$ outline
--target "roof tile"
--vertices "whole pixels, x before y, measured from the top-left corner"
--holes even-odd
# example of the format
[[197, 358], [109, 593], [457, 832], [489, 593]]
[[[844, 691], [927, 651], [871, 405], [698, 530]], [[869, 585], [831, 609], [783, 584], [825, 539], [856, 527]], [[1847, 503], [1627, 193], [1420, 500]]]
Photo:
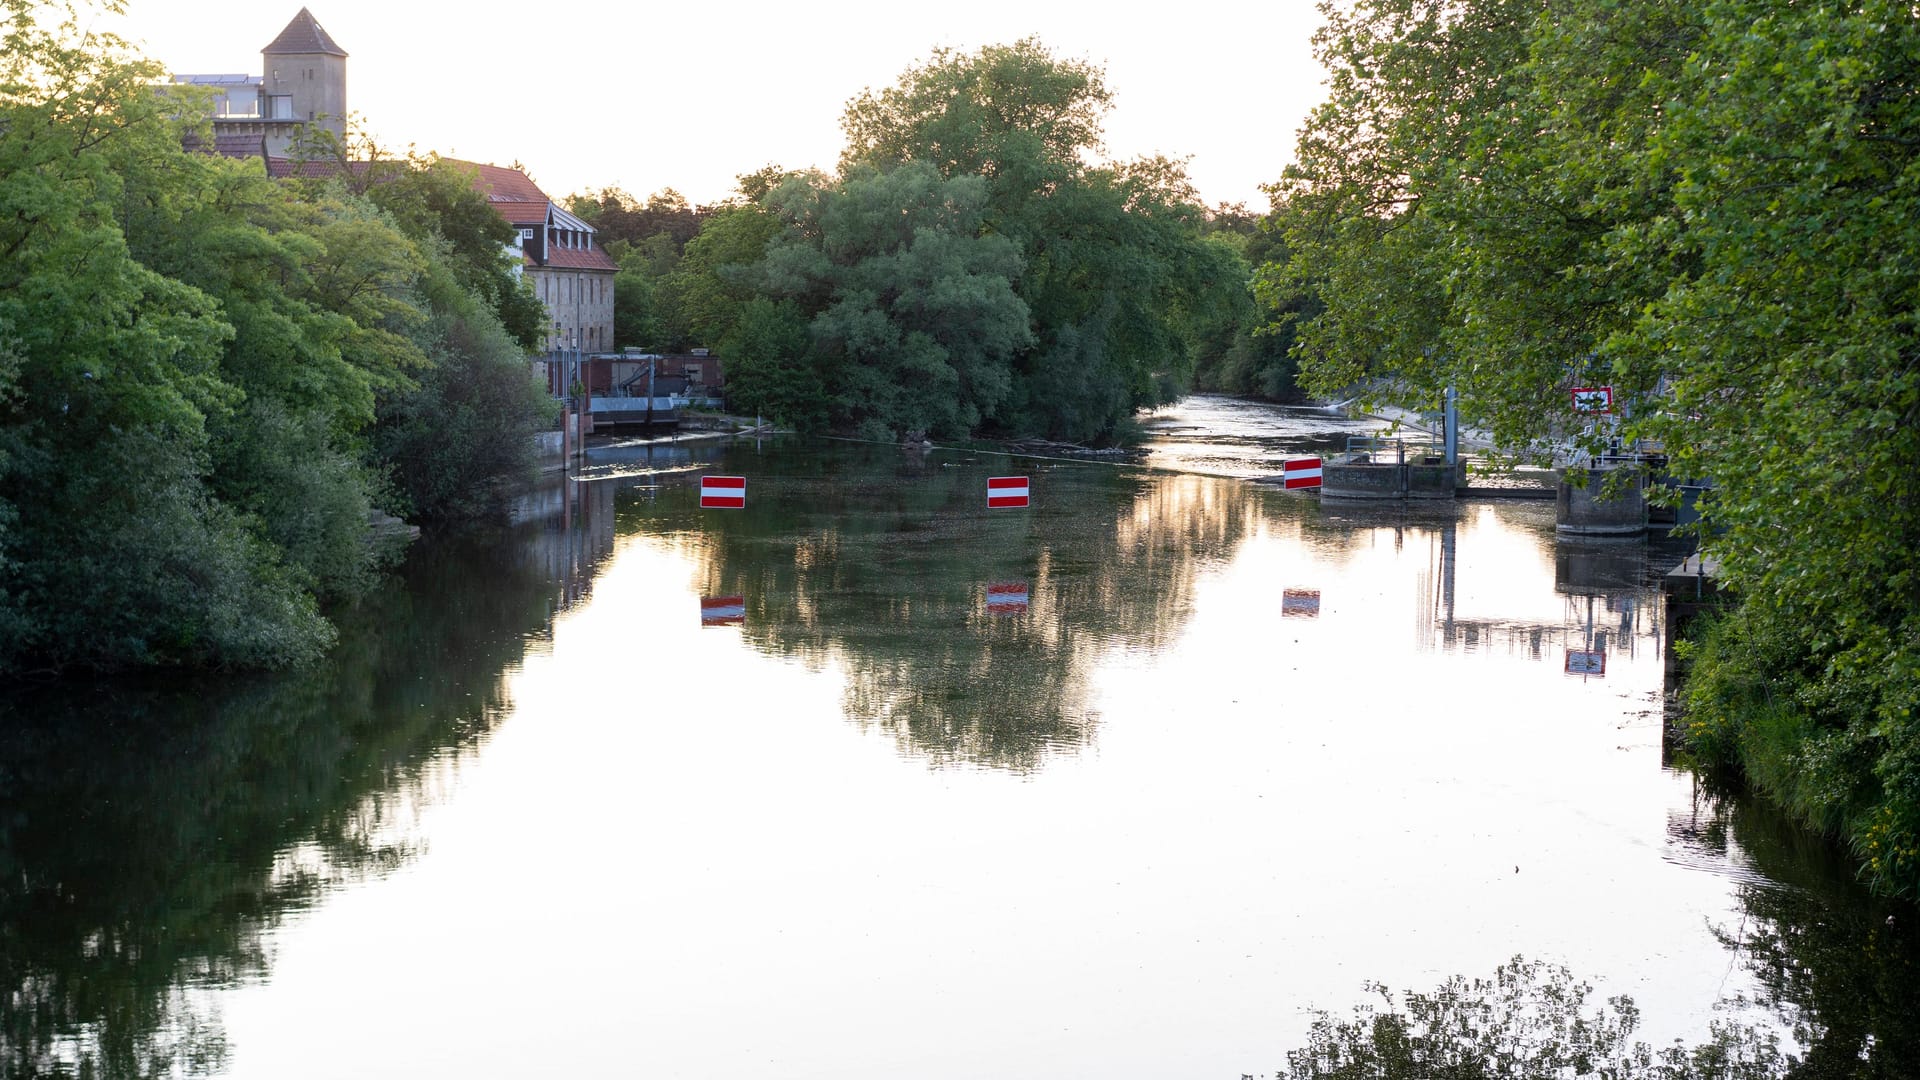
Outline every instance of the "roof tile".
[[326, 54], [344, 57], [348, 55], [327, 33], [320, 25], [307, 8], [303, 7], [274, 41], [262, 49], [262, 53], [279, 55], [296, 54]]

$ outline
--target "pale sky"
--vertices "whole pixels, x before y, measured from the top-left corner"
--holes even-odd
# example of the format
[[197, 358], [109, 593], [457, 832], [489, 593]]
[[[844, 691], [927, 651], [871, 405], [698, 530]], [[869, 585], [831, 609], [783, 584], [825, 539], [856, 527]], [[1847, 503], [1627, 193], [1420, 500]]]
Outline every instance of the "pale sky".
[[[1278, 179], [1306, 111], [1324, 96], [1323, 74], [1311, 56], [1310, 37], [1319, 20], [1310, 0], [1200, 0], [1158, 8], [1004, 0], [950, 6], [855, 0], [776, 4], [757, 0], [707, 5], [419, 3], [408, 0], [306, 0], [313, 15], [348, 54], [348, 104], [386, 146], [506, 165], [518, 159], [551, 197], [617, 185], [639, 198], [670, 186], [698, 204], [730, 195], [735, 177], [766, 165], [833, 170], [844, 143], [838, 124], [845, 103], [866, 88], [886, 86], [939, 45], [965, 52], [1034, 35], [1061, 57], [1103, 64], [1115, 102], [1106, 122], [1106, 157], [1121, 160], [1149, 154], [1191, 158], [1188, 171], [1206, 201], [1268, 206], [1258, 186]], [[203, 0], [129, 0], [126, 19], [104, 21], [174, 73], [261, 73], [260, 51], [300, 9], [301, 2], [212, 5]]]

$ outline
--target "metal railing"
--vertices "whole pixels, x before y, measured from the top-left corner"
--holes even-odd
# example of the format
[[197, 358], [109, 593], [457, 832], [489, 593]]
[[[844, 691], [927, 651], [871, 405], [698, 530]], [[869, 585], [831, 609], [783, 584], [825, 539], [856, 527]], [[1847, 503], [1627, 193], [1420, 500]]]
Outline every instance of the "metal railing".
[[1345, 463], [1352, 464], [1370, 463], [1404, 465], [1411, 458], [1417, 461], [1426, 458], [1444, 456], [1444, 446], [1431, 438], [1409, 438], [1402, 436], [1349, 436], [1346, 440]]

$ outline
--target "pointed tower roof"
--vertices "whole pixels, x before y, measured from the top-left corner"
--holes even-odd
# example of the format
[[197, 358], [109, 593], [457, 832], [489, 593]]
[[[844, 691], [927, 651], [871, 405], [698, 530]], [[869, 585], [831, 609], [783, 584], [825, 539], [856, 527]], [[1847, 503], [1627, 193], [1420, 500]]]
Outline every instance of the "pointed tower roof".
[[263, 54], [328, 54], [343, 57], [348, 55], [328, 34], [304, 6], [276, 39], [262, 50]]

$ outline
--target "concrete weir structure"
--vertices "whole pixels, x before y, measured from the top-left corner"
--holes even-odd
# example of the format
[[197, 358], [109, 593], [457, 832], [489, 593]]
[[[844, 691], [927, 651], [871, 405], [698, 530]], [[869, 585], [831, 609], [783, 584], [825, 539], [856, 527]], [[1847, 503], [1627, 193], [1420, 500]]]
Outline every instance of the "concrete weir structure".
[[1423, 458], [1415, 461], [1326, 463], [1322, 465], [1322, 498], [1369, 500], [1431, 500], [1455, 498], [1457, 489], [1465, 483], [1465, 463], [1446, 464], [1441, 458]]
[[[1559, 481], [1556, 498], [1556, 533], [1565, 536], [1603, 537], [1633, 537], [1645, 533], [1648, 527], [1647, 501], [1645, 496], [1646, 474], [1642, 465], [1628, 464], [1592, 467], [1582, 470], [1568, 470]], [[1572, 478], [1584, 471], [1584, 484], [1576, 484]]]

